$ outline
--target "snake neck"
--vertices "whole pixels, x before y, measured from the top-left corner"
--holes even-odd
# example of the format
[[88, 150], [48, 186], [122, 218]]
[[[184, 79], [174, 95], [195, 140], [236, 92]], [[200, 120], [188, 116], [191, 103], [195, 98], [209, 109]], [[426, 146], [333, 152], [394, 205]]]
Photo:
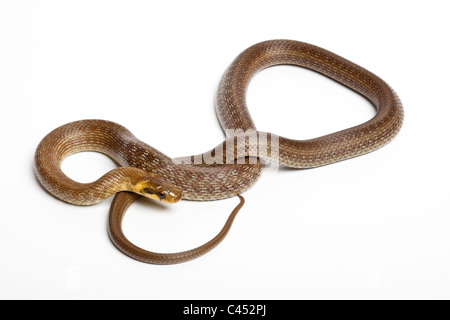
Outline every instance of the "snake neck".
[[91, 120], [74, 122], [55, 129], [42, 140], [35, 153], [35, 169], [38, 180], [51, 194], [64, 201], [78, 205], [91, 205], [101, 201], [120, 191], [135, 191], [134, 185], [141, 179], [145, 179], [149, 174], [141, 169], [126, 167], [119, 167], [107, 173], [97, 180], [91, 183], [79, 183], [68, 177], [61, 169], [62, 162], [68, 157], [79, 152], [88, 151], [99, 152], [107, 155], [117, 162], [124, 156], [127, 141], [135, 137], [128, 130], [121, 126], [111, 122], [100, 120]]

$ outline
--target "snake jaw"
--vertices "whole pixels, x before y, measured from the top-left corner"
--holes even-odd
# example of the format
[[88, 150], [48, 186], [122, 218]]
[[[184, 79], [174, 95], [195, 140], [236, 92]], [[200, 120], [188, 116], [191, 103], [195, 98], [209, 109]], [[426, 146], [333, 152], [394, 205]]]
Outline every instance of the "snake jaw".
[[182, 192], [176, 188], [171, 184], [163, 180], [156, 177], [152, 177], [147, 179], [141, 180], [136, 183], [131, 187], [131, 191], [138, 194], [150, 199], [167, 203], [175, 203], [182, 199]]

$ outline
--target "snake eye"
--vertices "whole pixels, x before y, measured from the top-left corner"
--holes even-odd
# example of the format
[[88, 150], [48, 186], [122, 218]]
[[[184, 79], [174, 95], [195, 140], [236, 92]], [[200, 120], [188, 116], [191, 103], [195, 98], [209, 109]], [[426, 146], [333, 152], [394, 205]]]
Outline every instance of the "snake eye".
[[160, 192], [159, 191], [158, 196], [161, 200], [166, 198], [166, 194], [162, 192]]

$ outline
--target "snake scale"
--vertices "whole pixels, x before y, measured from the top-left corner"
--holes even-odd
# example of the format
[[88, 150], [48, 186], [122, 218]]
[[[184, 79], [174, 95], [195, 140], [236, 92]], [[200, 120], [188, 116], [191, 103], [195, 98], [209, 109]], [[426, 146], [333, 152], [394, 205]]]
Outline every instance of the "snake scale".
[[[139, 140], [128, 130], [119, 124], [102, 120], [86, 120], [69, 123], [54, 130], [41, 141], [35, 153], [35, 170], [39, 181], [51, 194], [64, 201], [78, 205], [90, 205], [116, 194], [110, 210], [108, 230], [113, 243], [128, 256], [147, 263], [166, 264], [185, 262], [204, 254], [216, 246], [226, 235], [244, 200], [240, 195], [250, 188], [258, 179], [263, 168], [262, 159], [276, 161], [285, 166], [297, 168], [312, 168], [355, 157], [375, 150], [385, 145], [394, 138], [402, 126], [404, 114], [400, 99], [389, 85], [371, 72], [329, 51], [307, 43], [289, 40], [272, 40], [255, 44], [241, 53], [226, 70], [220, 81], [216, 99], [216, 110], [221, 126], [227, 133], [227, 139], [212, 150], [200, 155], [173, 159]], [[269, 133], [257, 131], [246, 104], [246, 91], [251, 78], [261, 70], [276, 65], [293, 65], [310, 69], [328, 77], [352, 89], [368, 99], [376, 108], [375, 116], [363, 124], [327, 135], [307, 140], [293, 140]], [[140, 248], [129, 242], [121, 230], [122, 219], [128, 208], [140, 195], [165, 202], [174, 203], [181, 199], [192, 200], [220, 200], [238, 195], [240, 201], [217, 236], [206, 244], [194, 249], [178, 253], [154, 253]], [[65, 175], [61, 169], [61, 163], [68, 156], [81, 151], [94, 151], [103, 153], [112, 158], [119, 166], [94, 182], [85, 184], [76, 182]]]

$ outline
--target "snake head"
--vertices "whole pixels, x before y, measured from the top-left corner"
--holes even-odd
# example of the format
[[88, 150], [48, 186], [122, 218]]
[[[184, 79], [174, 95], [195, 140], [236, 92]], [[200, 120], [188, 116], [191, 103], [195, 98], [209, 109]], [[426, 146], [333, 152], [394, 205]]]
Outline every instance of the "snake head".
[[139, 181], [132, 186], [132, 191], [141, 195], [147, 198], [163, 202], [170, 203], [175, 203], [182, 199], [182, 192], [171, 184], [155, 176], [153, 176]]

